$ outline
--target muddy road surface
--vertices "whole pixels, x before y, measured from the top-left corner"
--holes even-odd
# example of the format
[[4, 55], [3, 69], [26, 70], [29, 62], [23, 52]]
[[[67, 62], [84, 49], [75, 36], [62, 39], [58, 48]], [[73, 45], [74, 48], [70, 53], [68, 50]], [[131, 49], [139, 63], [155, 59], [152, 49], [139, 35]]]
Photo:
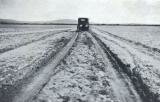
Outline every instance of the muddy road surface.
[[[153, 68], [159, 63], [159, 52], [151, 50], [147, 50], [150, 48], [145, 47], [141, 44], [136, 45], [135, 43], [119, 37], [113, 35], [107, 32], [95, 28], [87, 32], [77, 32], [68, 30], [57, 39], [62, 42], [54, 44], [61, 45], [61, 46], [57, 51], [56, 49], [54, 56], [47, 58], [44, 63], [40, 66], [32, 73], [15, 82], [17, 84], [9, 85], [6, 87], [1, 86], [0, 90], [3, 90], [0, 94], [2, 102], [159, 102], [159, 92], [155, 89], [160, 89], [158, 86], [158, 81], [154, 81], [155, 78], [159, 78], [158, 69], [152, 70], [146, 70], [152, 65]], [[28, 46], [32, 43], [39, 42], [42, 40], [56, 35], [55, 33], [51, 33], [51, 35], [49, 34], [32, 42], [28, 41], [30, 43], [22, 44], [22, 46]], [[144, 58], [142, 57], [146, 56], [155, 60], [156, 63], [149, 62], [148, 66], [144, 65], [144, 61], [138, 57]], [[8, 50], [2, 53], [8, 53], [12, 51], [21, 48], [21, 45], [13, 49]], [[150, 76], [154, 76], [152, 80], [148, 80]], [[63, 32], [56, 32], [57, 34]], [[153, 81], [156, 83], [152, 83]], [[155, 52], [157, 55], [156, 57]], [[42, 57], [45, 58], [45, 56]]]

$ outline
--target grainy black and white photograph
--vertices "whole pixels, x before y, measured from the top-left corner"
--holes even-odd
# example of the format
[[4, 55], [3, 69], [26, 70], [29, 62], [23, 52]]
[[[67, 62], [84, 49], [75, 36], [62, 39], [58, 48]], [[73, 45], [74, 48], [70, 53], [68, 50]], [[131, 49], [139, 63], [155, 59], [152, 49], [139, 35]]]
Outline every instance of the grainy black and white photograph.
[[160, 102], [160, 0], [0, 0], [0, 102]]

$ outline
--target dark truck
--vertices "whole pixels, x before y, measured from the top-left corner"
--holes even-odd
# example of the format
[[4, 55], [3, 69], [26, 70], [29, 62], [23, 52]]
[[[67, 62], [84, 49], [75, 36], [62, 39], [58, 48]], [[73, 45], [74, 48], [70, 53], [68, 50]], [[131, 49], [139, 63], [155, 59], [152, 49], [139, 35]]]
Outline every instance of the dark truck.
[[89, 29], [89, 19], [87, 18], [78, 18], [78, 20], [77, 31], [88, 31]]

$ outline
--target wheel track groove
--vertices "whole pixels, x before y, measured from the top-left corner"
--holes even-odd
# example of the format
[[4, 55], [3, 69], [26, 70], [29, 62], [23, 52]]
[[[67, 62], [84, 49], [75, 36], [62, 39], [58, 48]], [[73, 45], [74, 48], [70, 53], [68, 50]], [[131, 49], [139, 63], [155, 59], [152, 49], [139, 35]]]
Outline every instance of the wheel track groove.
[[[32, 43], [40, 41], [40, 40], [44, 40], [44, 39], [54, 35], [57, 34], [69, 31], [70, 30], [64, 30], [62, 31], [58, 31], [54, 33], [45, 35], [46, 36], [42, 36], [41, 38], [34, 40], [32, 40], [28, 42], [22, 44], [16, 45], [15, 44], [14, 48], [10, 47], [12, 48], [1, 49], [0, 51], [0, 55], [9, 51], [14, 50], [27, 45]], [[45, 33], [45, 32], [44, 31], [44, 33]]]
[[137, 42], [127, 39], [124, 38], [116, 35], [107, 31], [102, 30], [97, 28], [93, 28], [98, 30], [99, 30], [99, 31], [108, 35], [109, 35], [109, 36], [122, 41], [125, 42], [126, 42], [135, 46], [140, 47], [135, 49], [137, 49], [137, 50], [143, 53], [155, 58], [156, 59], [160, 61], [160, 57], [159, 59], [160, 53], [160, 49], [148, 46], [139, 42]]
[[111, 54], [111, 58], [112, 56], [114, 60], [115, 58], [115, 62], [116, 61], [123, 72], [124, 73], [128, 74], [127, 75], [131, 80], [138, 93], [141, 97], [141, 98], [143, 101], [144, 102], [159, 102], [159, 100], [157, 94], [155, 94], [149, 90], [148, 86], [145, 84], [144, 83], [140, 75], [133, 71], [132, 73], [131, 70], [128, 70], [128, 66], [124, 64], [121, 60], [122, 59], [119, 59], [117, 55], [112, 52], [108, 46], [107, 48], [107, 45], [102, 42], [99, 38], [98, 36], [97, 38], [97, 34], [91, 31], [89, 32], [94, 34], [93, 35], [97, 41], [101, 43], [101, 47], [102, 45], [105, 49], [103, 50], [107, 51], [107, 50], [109, 51], [105, 53], [109, 53]]
[[15, 96], [12, 102], [30, 102], [39, 92], [45, 85], [50, 79], [50, 78], [54, 73], [55, 75], [54, 71], [56, 67], [60, 62], [69, 52], [69, 51], [73, 45], [77, 38], [79, 34], [77, 33], [75, 33], [75, 34], [67, 45], [55, 56], [53, 60], [52, 60], [45, 66], [44, 66], [43, 70], [38, 73], [39, 74], [34, 77], [33, 78], [30, 83], [24, 86], [23, 87], [18, 95]]
[[[120, 78], [121, 82], [125, 85], [122, 85], [122, 87], [117, 86], [119, 87], [117, 88], [116, 89], [117, 85], [114, 85], [120, 83], [117, 81], [118, 83], [112, 82], [112, 85], [115, 87], [112, 89], [116, 88], [114, 91], [115, 91], [115, 93], [121, 101], [122, 102], [142, 102], [142, 101], [134, 87], [129, 77], [124, 73], [123, 72], [117, 62], [107, 50], [106, 49], [107, 53], [103, 50], [106, 50], [103, 48], [101, 48], [105, 46], [101, 46], [101, 42], [99, 42], [91, 32], [88, 35], [92, 40], [95, 45], [97, 50], [103, 57], [105, 63], [107, 67], [106, 70], [106, 74], [111, 73], [113, 74], [110, 74], [112, 78], [115, 79], [111, 81], [115, 81], [119, 79], [116, 78]], [[131, 95], [124, 94], [120, 92], [127, 90], [128, 91], [127, 93]], [[114, 77], [111, 75], [115, 75], [117, 77]], [[114, 69], [115, 68], [117, 69]]]

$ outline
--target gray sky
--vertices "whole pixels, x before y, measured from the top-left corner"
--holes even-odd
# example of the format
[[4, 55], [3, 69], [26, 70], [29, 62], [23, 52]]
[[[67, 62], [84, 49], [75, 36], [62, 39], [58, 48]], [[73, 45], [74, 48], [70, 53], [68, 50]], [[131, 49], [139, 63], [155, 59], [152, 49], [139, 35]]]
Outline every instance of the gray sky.
[[160, 24], [160, 0], [0, 0], [0, 18], [21, 20], [30, 21], [50, 20], [61, 19], [76, 19], [79, 17], [88, 17], [90, 18], [92, 22], [107, 23], [145, 23], [156, 24]]

